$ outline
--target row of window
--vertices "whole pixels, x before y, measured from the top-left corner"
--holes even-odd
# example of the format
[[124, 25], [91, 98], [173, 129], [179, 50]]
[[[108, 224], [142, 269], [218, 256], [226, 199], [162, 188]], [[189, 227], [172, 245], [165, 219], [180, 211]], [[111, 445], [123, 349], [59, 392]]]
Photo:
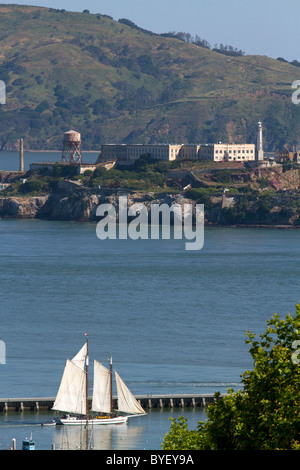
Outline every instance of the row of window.
[[[232, 152], [231, 148], [230, 150], [229, 148], [228, 153], [232, 153], [233, 152], [233, 154], [240, 153], [245, 153], [250, 154], [248, 153], [253, 153], [253, 149], [249, 150], [241, 149], [243, 150], [236, 150], [238, 151], [234, 150]], [[215, 153], [219, 153], [221, 154], [224, 153], [222, 152], [227, 153], [227, 151], [225, 150], [215, 150]]]
[[[233, 156], [235, 157], [230, 156], [229, 155], [228, 160], [246, 160], [248, 159], [244, 156]], [[219, 157], [215, 157], [215, 160], [222, 160], [223, 162], [223, 157], [221, 156]], [[252, 157], [251, 159], [253, 159]]]

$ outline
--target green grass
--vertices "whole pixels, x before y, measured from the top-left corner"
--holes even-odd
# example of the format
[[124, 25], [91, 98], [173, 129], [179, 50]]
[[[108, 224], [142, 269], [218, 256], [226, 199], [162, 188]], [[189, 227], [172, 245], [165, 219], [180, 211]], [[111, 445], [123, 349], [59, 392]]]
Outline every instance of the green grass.
[[[272, 150], [285, 144], [297, 146], [300, 142], [300, 108], [291, 103], [291, 84], [297, 77], [298, 68], [287, 63], [261, 56], [231, 57], [175, 39], [145, 32], [101, 15], [56, 11], [46, 8], [8, 5], [0, 5], [0, 78], [7, 84], [7, 105], [0, 108], [0, 146], [7, 149], [15, 148], [18, 137], [24, 137], [26, 148], [61, 149], [63, 132], [73, 127], [82, 133], [84, 149], [99, 149], [102, 143], [111, 142], [142, 143], [177, 142], [191, 143], [196, 142], [236, 141], [256, 142], [256, 121], [263, 120], [265, 127], [264, 137], [267, 149]], [[47, 104], [43, 111], [38, 107], [41, 103]], [[102, 105], [95, 105], [100, 98]]]

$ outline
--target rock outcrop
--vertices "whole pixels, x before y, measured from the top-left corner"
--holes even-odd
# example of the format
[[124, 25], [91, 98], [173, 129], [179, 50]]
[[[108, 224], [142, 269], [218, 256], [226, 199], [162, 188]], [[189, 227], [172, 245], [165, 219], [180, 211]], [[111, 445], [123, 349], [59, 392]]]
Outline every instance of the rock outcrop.
[[27, 197], [6, 197], [0, 198], [0, 218], [34, 218], [39, 217], [40, 212], [43, 210], [48, 201], [51, 196]]
[[88, 194], [83, 191], [79, 191], [68, 195], [57, 193], [45, 196], [27, 197], [6, 197], [0, 198], [0, 218], [39, 218], [49, 220], [97, 221], [99, 218], [96, 213], [97, 209], [100, 204], [110, 204], [115, 208], [117, 217], [119, 212], [119, 196], [127, 196], [128, 207], [135, 203], [141, 203], [150, 211], [152, 203], [170, 205], [179, 204], [182, 208], [183, 213], [183, 205], [188, 203], [195, 206], [195, 202], [189, 199], [185, 199], [182, 195], [174, 194], [176, 195], [165, 194], [155, 197], [153, 193], [117, 193], [113, 195], [101, 194]]
[[[25, 197], [0, 197], [0, 218], [37, 218], [48, 220], [80, 221], [84, 222], [99, 221], [100, 217], [97, 213], [97, 208], [102, 204], [111, 204], [115, 210], [116, 215], [118, 219], [120, 196], [127, 196], [127, 206], [137, 203], [142, 203], [147, 209], [149, 215], [153, 204], [170, 206], [176, 204], [180, 206], [182, 215], [184, 212], [184, 204], [191, 204], [195, 216], [195, 208], [197, 203], [201, 204], [201, 197], [197, 200], [188, 199], [181, 194], [162, 193], [158, 195], [150, 192], [124, 191], [107, 191], [98, 189], [95, 192], [79, 188], [70, 192], [58, 192], [43, 196]], [[207, 196], [204, 204], [206, 225], [239, 226], [275, 226], [300, 227], [300, 204], [294, 190], [282, 190], [276, 192], [276, 195], [250, 194], [232, 196], [224, 198], [213, 196]], [[139, 213], [135, 213], [132, 217], [136, 217]]]

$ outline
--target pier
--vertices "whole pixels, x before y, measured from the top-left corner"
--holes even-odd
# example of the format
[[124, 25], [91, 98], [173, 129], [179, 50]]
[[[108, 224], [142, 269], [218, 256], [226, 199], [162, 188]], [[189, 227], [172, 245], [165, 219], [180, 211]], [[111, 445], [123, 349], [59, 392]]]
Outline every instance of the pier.
[[[204, 407], [215, 400], [214, 394], [176, 394], [172, 395], [138, 395], [135, 397], [140, 403], [145, 410], [170, 408], [168, 409], [177, 408], [184, 408], [186, 407], [191, 408]], [[0, 399], [0, 412], [19, 411], [18, 412], [29, 411], [51, 410], [55, 400], [55, 397], [33, 397], [29, 398], [4, 398]], [[113, 402], [115, 409], [117, 406], [117, 398], [113, 396]], [[89, 402], [91, 405], [91, 397], [89, 397]], [[220, 397], [225, 396], [221, 394]]]

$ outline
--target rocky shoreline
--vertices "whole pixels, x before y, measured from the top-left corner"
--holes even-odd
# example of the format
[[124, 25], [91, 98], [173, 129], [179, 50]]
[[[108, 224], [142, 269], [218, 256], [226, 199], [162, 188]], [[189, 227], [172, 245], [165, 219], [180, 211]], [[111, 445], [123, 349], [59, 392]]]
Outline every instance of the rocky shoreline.
[[[67, 195], [63, 194], [55, 193], [42, 196], [26, 197], [4, 197], [0, 198], [0, 218], [23, 218], [30, 219], [37, 218], [46, 220], [85, 221], [98, 221], [99, 217], [96, 213], [98, 206], [102, 204], [111, 204], [116, 210], [118, 216], [118, 211], [119, 197], [125, 195], [124, 191], [113, 195], [104, 193], [96, 194], [87, 194], [79, 192]], [[185, 198], [179, 194], [172, 195], [164, 194], [157, 197], [150, 193], [126, 193], [129, 206], [135, 203], [141, 203], [150, 211], [152, 203], [161, 204], [179, 204], [182, 206], [187, 203], [192, 204], [195, 208], [195, 201]]]
[[[164, 193], [157, 195], [153, 193], [131, 192], [117, 192], [113, 194], [102, 191], [95, 193], [88, 193], [84, 191], [72, 192], [68, 194], [64, 191], [41, 196], [25, 197], [0, 197], [0, 218], [32, 219], [90, 222], [96, 222], [100, 220], [96, 213], [98, 206], [102, 204], [111, 204], [115, 209], [118, 216], [119, 197], [127, 195], [128, 207], [135, 203], [142, 203], [150, 214], [152, 204], [166, 205], [179, 204], [183, 210], [183, 204], [191, 204], [195, 214], [196, 201], [187, 198], [180, 194], [172, 194]], [[300, 228], [298, 212], [284, 211], [278, 205], [278, 198], [274, 199], [270, 208], [263, 215], [258, 212], [261, 208], [260, 201], [244, 209], [244, 213], [252, 215], [250, 220], [239, 219], [236, 214], [239, 202], [239, 197], [232, 197], [222, 201], [222, 197], [210, 197], [208, 208], [204, 203], [205, 213], [205, 225], [252, 228]]]

